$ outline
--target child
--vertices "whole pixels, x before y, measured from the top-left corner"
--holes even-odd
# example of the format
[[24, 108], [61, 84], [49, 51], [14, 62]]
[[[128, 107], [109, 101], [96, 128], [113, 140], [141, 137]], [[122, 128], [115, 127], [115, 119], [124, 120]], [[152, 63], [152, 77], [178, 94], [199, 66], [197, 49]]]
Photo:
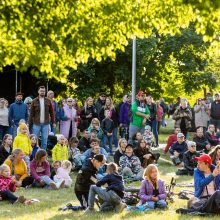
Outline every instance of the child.
[[[96, 185], [92, 185], [90, 188], [89, 193], [88, 203], [88, 207], [85, 212], [87, 213], [93, 211], [94, 209], [95, 195], [96, 197], [96, 193], [100, 199], [101, 199], [103, 203], [100, 208], [100, 211], [108, 211], [116, 209], [114, 210], [118, 212], [122, 212], [125, 207], [126, 209], [126, 204], [122, 202], [122, 200], [124, 196], [124, 186], [122, 176], [118, 174], [118, 165], [112, 162], [107, 165], [107, 171], [106, 169], [107, 174], [104, 178], [96, 183]], [[108, 185], [106, 189], [102, 188], [101, 186], [105, 185], [106, 184]]]
[[151, 133], [151, 128], [148, 124], [147, 126], [146, 124], [144, 133], [143, 138], [146, 142], [147, 143], [149, 143], [152, 147], [154, 142], [154, 137], [152, 131]]
[[16, 187], [15, 182], [12, 176], [11, 175], [10, 169], [8, 165], [4, 164], [0, 166], [0, 196], [2, 199], [3, 200], [8, 200], [13, 204], [20, 202], [19, 203], [27, 204], [31, 204], [31, 201], [26, 200], [23, 196], [16, 197], [16, 196], [12, 193], [16, 191]]
[[51, 179], [54, 179], [55, 174], [56, 175], [58, 168], [60, 168], [62, 163], [60, 162], [62, 161], [56, 160], [58, 161], [54, 161], [52, 165], [51, 174]]
[[73, 162], [72, 163], [72, 169], [77, 171], [81, 169], [82, 165], [82, 154], [81, 154], [79, 149], [77, 148], [79, 143], [78, 138], [74, 137], [72, 137], [71, 139], [70, 137], [68, 150], [69, 152], [69, 161]]
[[28, 128], [26, 124], [25, 123], [21, 123], [19, 126], [20, 131], [17, 135], [14, 140], [13, 146], [13, 150], [18, 148], [21, 149], [24, 154], [24, 158], [23, 158], [26, 164], [28, 169], [28, 173], [30, 173], [30, 158], [32, 151], [31, 143], [30, 139], [28, 135]]
[[38, 139], [36, 135], [32, 134], [31, 133], [30, 138], [32, 148], [32, 152], [31, 155], [30, 160], [33, 160], [34, 159], [36, 154], [38, 150], [40, 150], [39, 144], [38, 143]]
[[[18, 122], [17, 134], [20, 133], [20, 127], [19, 127], [22, 123], [26, 123], [27, 122], [23, 119], [20, 119], [19, 124]], [[30, 133], [28, 128], [27, 131], [27, 135], [31, 134]]]
[[71, 172], [72, 165], [70, 161], [66, 160], [65, 159], [62, 163], [61, 167], [58, 168], [55, 176], [54, 177], [54, 181], [57, 182], [62, 182], [63, 180], [65, 181], [64, 186], [67, 188], [71, 187], [72, 183], [72, 180], [70, 176], [69, 177], [70, 170]]
[[66, 145], [65, 144], [65, 137], [62, 135], [58, 135], [57, 137], [58, 143], [56, 144], [52, 150], [52, 157], [53, 161], [58, 160], [62, 161], [64, 160], [68, 160], [69, 156], [68, 155], [68, 149]]
[[112, 148], [113, 135], [114, 123], [112, 119], [111, 120], [110, 112], [109, 110], [105, 110], [105, 117], [102, 121], [101, 123], [101, 127], [104, 132], [104, 141], [106, 147], [107, 143], [109, 143], [110, 156], [111, 155], [113, 155]]
[[142, 182], [141, 187], [139, 192], [139, 196], [141, 200], [141, 207], [140, 205], [141, 210], [151, 210], [157, 208], [166, 208], [167, 206], [165, 199], [167, 195], [166, 195], [164, 183], [163, 181], [159, 179], [159, 174], [157, 166], [153, 164], [151, 164], [145, 169], [143, 177], [144, 179]]

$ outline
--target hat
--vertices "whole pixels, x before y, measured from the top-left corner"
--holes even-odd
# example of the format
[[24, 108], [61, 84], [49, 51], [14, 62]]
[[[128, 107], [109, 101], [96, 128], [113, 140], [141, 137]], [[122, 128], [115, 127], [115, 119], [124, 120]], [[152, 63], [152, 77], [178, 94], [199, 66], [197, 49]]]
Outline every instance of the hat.
[[151, 126], [147, 125], [145, 126], [145, 130], [151, 130]]
[[57, 134], [56, 137], [57, 137], [57, 141], [58, 141], [62, 138], [65, 138], [64, 135], [60, 134]]
[[178, 133], [177, 136], [177, 138], [185, 137], [183, 133]]
[[130, 147], [133, 149], [133, 145], [131, 144], [127, 144], [125, 148], [126, 150], [129, 146]]
[[26, 124], [25, 123], [21, 123], [19, 126], [19, 129], [26, 129], [27, 131], [28, 128]]
[[140, 91], [136, 94], [139, 96], [145, 95], [146, 94], [142, 91]]
[[196, 146], [196, 143], [192, 141], [188, 141], [187, 144], [188, 147]]
[[195, 159], [196, 161], [205, 162], [209, 164], [210, 166], [212, 164], [212, 160], [210, 156], [208, 154], [204, 154], [199, 157], [195, 157]]
[[106, 96], [106, 93], [104, 92], [100, 92], [100, 96]]
[[106, 159], [104, 155], [100, 154], [96, 155], [95, 155], [93, 159], [97, 160], [99, 162], [104, 163], [102, 164], [106, 163]]

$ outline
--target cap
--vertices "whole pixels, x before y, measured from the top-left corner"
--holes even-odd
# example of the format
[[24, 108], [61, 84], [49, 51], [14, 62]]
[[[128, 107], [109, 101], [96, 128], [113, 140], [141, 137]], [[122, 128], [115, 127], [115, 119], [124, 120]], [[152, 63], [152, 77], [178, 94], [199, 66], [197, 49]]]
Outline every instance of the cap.
[[106, 159], [104, 155], [100, 154], [96, 155], [95, 155], [93, 159], [97, 160], [99, 162], [104, 163], [102, 164], [106, 163]]
[[19, 129], [26, 129], [27, 131], [28, 128], [26, 124], [25, 123], [21, 123], [19, 126]]
[[151, 130], [151, 126], [147, 125], [145, 126], [145, 130]]
[[136, 94], [139, 96], [145, 95], [146, 94], [142, 91], [140, 91]]
[[106, 93], [104, 92], [100, 92], [100, 96], [106, 96]]
[[188, 141], [187, 144], [188, 147], [196, 146], [196, 143], [192, 141]]
[[185, 137], [183, 133], [178, 133], [177, 136], [177, 138]]
[[127, 144], [125, 149], [129, 147], [131, 147], [133, 150], [133, 145], [131, 144]]
[[212, 160], [210, 156], [208, 154], [204, 154], [199, 157], [195, 157], [195, 159], [196, 161], [205, 162], [211, 165], [212, 164]]

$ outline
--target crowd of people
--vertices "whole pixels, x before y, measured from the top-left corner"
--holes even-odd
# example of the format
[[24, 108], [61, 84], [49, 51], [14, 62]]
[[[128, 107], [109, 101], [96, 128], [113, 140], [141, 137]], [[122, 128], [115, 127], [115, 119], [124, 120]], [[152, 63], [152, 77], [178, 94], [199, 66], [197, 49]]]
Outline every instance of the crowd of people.
[[[175, 132], [169, 136], [164, 152], [170, 154], [171, 161], [177, 168], [176, 175], [195, 175], [195, 197], [210, 196], [219, 188], [220, 183], [216, 184], [212, 183], [219, 177], [220, 141], [220, 135], [218, 131], [220, 127], [220, 103], [219, 94], [215, 94], [214, 101], [211, 96], [204, 99], [199, 99], [192, 110], [187, 100], [178, 98], [176, 104], [168, 106], [162, 98], [155, 103], [152, 96], [148, 96], [140, 90], [137, 94], [135, 102], [131, 103], [131, 94], [124, 95], [122, 102], [115, 106], [111, 97], [106, 97], [105, 92], [101, 92], [99, 98], [94, 101], [91, 96], [86, 99], [84, 107], [80, 108], [76, 100], [72, 98], [62, 99], [59, 103], [54, 100], [54, 91], [48, 91], [45, 97], [46, 91], [45, 86], [39, 86], [37, 98], [26, 97], [23, 103], [23, 93], [16, 93], [15, 102], [10, 105], [4, 98], [0, 98], [0, 139], [2, 143], [0, 150], [0, 199], [16, 203], [31, 204], [33, 200], [28, 200], [24, 196], [16, 197], [13, 193], [17, 187], [38, 187], [56, 190], [73, 186], [73, 181], [69, 172], [77, 172], [77, 177], [74, 186], [74, 192], [81, 205], [71, 207], [75, 210], [85, 210], [89, 212], [93, 211], [96, 195], [99, 196], [101, 202], [100, 211], [114, 210], [120, 213], [127, 205], [123, 202], [124, 192], [124, 180], [134, 181], [143, 180], [139, 194], [141, 202], [136, 208], [140, 210], [148, 210], [167, 207], [165, 186], [163, 181], [159, 179], [159, 174], [157, 163], [160, 157], [160, 153], [154, 153], [151, 149], [159, 146], [159, 138], [160, 126], [166, 127], [165, 114], [172, 115], [174, 122]], [[186, 140], [194, 117], [196, 127], [196, 131], [193, 141]], [[203, 178], [202, 184], [196, 181]], [[114, 162], [106, 164], [108, 160], [113, 160]], [[107, 183], [107, 188], [100, 188]], [[210, 172], [208, 177], [208, 167]], [[204, 192], [205, 188], [209, 189]]]

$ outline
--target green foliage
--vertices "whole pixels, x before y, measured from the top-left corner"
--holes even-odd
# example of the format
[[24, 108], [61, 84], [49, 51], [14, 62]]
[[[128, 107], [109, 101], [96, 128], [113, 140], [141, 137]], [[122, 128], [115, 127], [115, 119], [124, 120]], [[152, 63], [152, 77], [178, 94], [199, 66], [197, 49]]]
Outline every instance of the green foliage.
[[38, 76], [38, 72], [45, 74], [50, 78], [53, 77], [65, 83], [70, 68], [76, 69], [80, 63], [87, 63], [90, 57], [98, 61], [110, 57], [115, 59], [117, 50], [123, 51], [129, 40], [134, 35], [140, 38], [151, 36], [153, 30], [157, 29], [159, 34], [169, 34], [173, 35], [178, 32], [181, 27], [188, 27], [191, 21], [197, 21], [196, 30], [208, 37], [214, 36], [219, 29], [219, 0], [205, 1], [199, 0], [195, 1], [181, 0], [168, 0], [164, 1], [158, 0], [80, 0], [73, 1], [69, 0], [2, 0], [0, 4], [0, 68], [9, 65], [15, 65], [16, 69], [20, 71], [26, 71], [29, 67], [34, 67], [33, 74]]

